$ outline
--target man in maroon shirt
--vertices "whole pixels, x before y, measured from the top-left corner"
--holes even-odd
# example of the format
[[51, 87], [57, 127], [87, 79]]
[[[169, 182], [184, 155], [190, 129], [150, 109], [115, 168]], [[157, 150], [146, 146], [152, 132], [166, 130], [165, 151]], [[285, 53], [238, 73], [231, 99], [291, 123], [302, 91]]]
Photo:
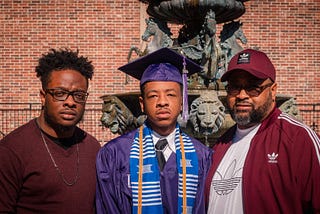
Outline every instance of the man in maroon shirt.
[[92, 79], [93, 71], [93, 66], [87, 59], [70, 50], [52, 50], [41, 58], [40, 57], [36, 72], [42, 83], [40, 94], [42, 109], [39, 117], [16, 129], [1, 140], [0, 145], [0, 213], [78, 213], [95, 213], [94, 202], [96, 181], [95, 172], [95, 161], [100, 145], [96, 139], [76, 126], [81, 119], [84, 113], [88, 87], [88, 79]]

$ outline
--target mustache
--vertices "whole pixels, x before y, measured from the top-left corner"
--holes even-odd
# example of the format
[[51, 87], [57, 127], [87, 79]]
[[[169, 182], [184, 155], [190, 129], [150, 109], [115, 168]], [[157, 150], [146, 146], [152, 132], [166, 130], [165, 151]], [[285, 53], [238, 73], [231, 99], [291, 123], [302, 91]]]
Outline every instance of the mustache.
[[247, 105], [251, 105], [252, 107], [252, 103], [249, 102], [245, 100], [236, 100], [235, 105], [245, 105], [243, 104]]

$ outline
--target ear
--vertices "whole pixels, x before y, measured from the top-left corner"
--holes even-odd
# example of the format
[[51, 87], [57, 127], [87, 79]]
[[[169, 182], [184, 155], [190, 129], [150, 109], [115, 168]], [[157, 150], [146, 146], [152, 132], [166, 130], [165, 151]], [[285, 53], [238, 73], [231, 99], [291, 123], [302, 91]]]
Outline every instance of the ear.
[[272, 98], [275, 102], [276, 101], [277, 87], [277, 83], [274, 83], [271, 87]]
[[139, 96], [139, 101], [140, 107], [142, 112], [144, 113], [144, 105], [142, 96]]
[[45, 104], [45, 100], [46, 94], [43, 89], [40, 89], [39, 95], [40, 95], [41, 106], [43, 107]]

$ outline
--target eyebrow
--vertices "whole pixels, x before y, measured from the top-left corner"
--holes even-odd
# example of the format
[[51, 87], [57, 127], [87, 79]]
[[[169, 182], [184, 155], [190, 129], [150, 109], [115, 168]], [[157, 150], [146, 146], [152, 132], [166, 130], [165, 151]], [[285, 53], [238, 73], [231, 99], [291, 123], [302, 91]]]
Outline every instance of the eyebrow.
[[47, 89], [61, 90], [71, 92], [88, 92], [85, 90], [81, 89], [69, 90], [63, 87], [52, 87], [54, 88], [49, 88]]
[[239, 84], [239, 81], [237, 80], [229, 82], [227, 83], [234, 86], [258, 86], [262, 84], [267, 80], [265, 79], [266, 80], [258, 79], [250, 79], [248, 80], [242, 83], [245, 83], [243, 84]]

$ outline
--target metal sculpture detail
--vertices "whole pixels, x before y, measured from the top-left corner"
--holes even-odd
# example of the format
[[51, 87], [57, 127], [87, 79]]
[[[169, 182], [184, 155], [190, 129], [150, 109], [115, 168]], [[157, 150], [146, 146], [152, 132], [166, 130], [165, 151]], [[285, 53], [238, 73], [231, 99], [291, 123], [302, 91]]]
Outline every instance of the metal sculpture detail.
[[[172, 38], [171, 30], [165, 20], [161, 20], [153, 17], [146, 19], [146, 28], [142, 38], [143, 41], [147, 42], [147, 47], [143, 50], [141, 50], [135, 46], [131, 47], [128, 54], [128, 61], [130, 61], [132, 57], [132, 53], [135, 52], [139, 57], [152, 52], [163, 47], [169, 47], [181, 53], [194, 61], [203, 67], [202, 71], [197, 74], [201, 77], [200, 83], [205, 87], [208, 87], [210, 83], [215, 82], [220, 79], [220, 78], [225, 71], [227, 64], [232, 56], [243, 49], [237, 40], [240, 40], [242, 44], [246, 44], [247, 40], [242, 30], [242, 23], [239, 21], [232, 21], [224, 24], [219, 36], [217, 36], [217, 29], [216, 12], [212, 9], [208, 9], [206, 12], [204, 17], [185, 23], [179, 30], [179, 34], [177, 38]], [[220, 41], [218, 41], [218, 37], [221, 37]]]
[[243, 3], [248, 0], [201, 0], [203, 1], [195, 0], [139, 0], [142, 2], [148, 4], [147, 12], [150, 16], [173, 23], [178, 24], [183, 24], [191, 22], [202, 19], [205, 15], [208, 10], [215, 10], [217, 23], [223, 23], [231, 21], [237, 19], [245, 13], [245, 7]]
[[102, 111], [103, 112], [102, 116], [100, 120], [101, 122], [104, 126], [109, 128], [112, 133], [117, 134], [123, 134], [140, 126], [144, 122], [145, 118], [143, 115], [137, 118], [133, 115], [129, 109], [120, 99], [115, 96], [108, 96], [104, 98], [104, 101]]
[[195, 132], [200, 134], [206, 136], [216, 133], [220, 128], [224, 122], [225, 118], [225, 107], [219, 99], [216, 93], [207, 93], [201, 94], [198, 98], [194, 100], [190, 106], [190, 118], [189, 120], [191, 123]]
[[[148, 42], [147, 46], [144, 50], [140, 50], [138, 47], [134, 46], [131, 47], [129, 51], [128, 57], [128, 61], [130, 61], [132, 54], [132, 52], [135, 52], [138, 56], [142, 56], [164, 47], [172, 47], [173, 43], [173, 41], [171, 38], [172, 33], [171, 33], [170, 29], [167, 24], [167, 22], [163, 21], [151, 17], [147, 19], [145, 19], [146, 24], [146, 28], [145, 31], [141, 37], [143, 41]], [[150, 40], [151, 36], [153, 38]]]
[[242, 50], [243, 50], [242, 46], [238, 43], [238, 40], [240, 40], [242, 44], [247, 44], [247, 39], [242, 30], [242, 23], [239, 21], [233, 21], [231, 22], [223, 25], [223, 28], [220, 35], [221, 39], [220, 42], [221, 48], [223, 51], [227, 60], [226, 64], [227, 63], [229, 63], [230, 59], [236, 54]]
[[279, 108], [281, 111], [290, 115], [293, 116], [299, 120], [302, 120], [301, 115], [297, 106], [296, 99], [292, 97], [293, 98], [290, 98], [284, 102], [279, 106]]

